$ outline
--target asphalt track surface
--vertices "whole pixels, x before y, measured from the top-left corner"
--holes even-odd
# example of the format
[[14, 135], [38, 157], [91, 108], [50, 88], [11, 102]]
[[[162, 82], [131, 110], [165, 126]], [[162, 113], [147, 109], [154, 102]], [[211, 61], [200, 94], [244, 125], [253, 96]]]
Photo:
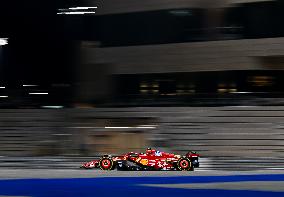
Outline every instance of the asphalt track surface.
[[175, 171], [171, 172], [164, 171], [156, 172], [129, 172], [113, 171], [109, 172], [97, 170], [52, 170], [50, 169], [26, 170], [0, 169], [0, 196], [20, 196], [49, 197], [53, 196], [84, 197], [105, 196], [103, 197], [114, 196], [133, 196], [137, 197], [156, 196], [171, 197], [182, 196], [223, 196], [236, 197], [245, 196], [256, 197], [284, 196], [284, 175], [283, 171], [261, 171], [239, 172], [209, 171], [179, 172]]

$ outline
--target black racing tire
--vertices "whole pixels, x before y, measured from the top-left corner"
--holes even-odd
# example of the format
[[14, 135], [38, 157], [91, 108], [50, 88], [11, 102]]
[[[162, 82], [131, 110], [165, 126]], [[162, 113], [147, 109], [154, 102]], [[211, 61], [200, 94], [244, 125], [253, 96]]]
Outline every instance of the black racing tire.
[[179, 159], [177, 163], [177, 167], [176, 165], [177, 170], [182, 171], [188, 171], [193, 170], [192, 162], [190, 161], [191, 160], [185, 157], [183, 157]]
[[107, 157], [102, 157], [99, 162], [99, 166], [101, 170], [109, 170], [107, 171], [113, 170], [115, 166], [114, 163], [114, 162], [111, 158]]

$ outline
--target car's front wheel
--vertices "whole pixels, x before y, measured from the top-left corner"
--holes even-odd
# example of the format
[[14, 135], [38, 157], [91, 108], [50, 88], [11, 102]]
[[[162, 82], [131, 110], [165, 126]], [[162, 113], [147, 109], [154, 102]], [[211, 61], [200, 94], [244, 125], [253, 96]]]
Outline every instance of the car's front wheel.
[[190, 160], [188, 158], [184, 157], [182, 158], [180, 158], [177, 163], [177, 170], [183, 171], [187, 171], [192, 170], [192, 164]]
[[100, 159], [99, 164], [100, 169], [105, 170], [112, 170], [114, 167], [114, 162], [111, 158], [107, 157], [104, 157]]

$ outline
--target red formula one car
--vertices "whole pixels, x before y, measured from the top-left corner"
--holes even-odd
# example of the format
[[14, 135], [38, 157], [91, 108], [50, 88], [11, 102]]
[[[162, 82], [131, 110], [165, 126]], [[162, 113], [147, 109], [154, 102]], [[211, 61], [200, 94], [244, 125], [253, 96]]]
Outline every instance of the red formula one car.
[[192, 171], [200, 165], [198, 160], [200, 155], [195, 152], [188, 152], [185, 156], [177, 155], [170, 153], [162, 152], [150, 149], [149, 147], [145, 153], [138, 153], [130, 152], [121, 156], [117, 156], [105, 155], [98, 160], [94, 160], [83, 164], [81, 167], [85, 169], [100, 168], [102, 170], [115, 170], [113, 169], [122, 170], [142, 171], [151, 170], [176, 170], [183, 171], [181, 170], [187, 171], [191, 170]]

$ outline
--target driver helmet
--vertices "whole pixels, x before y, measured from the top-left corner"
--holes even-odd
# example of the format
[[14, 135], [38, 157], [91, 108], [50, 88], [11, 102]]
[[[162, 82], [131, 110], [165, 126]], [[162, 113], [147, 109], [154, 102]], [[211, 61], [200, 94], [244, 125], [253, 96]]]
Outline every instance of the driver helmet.
[[148, 147], [146, 151], [147, 154], [151, 154], [152, 152], [152, 148]]

